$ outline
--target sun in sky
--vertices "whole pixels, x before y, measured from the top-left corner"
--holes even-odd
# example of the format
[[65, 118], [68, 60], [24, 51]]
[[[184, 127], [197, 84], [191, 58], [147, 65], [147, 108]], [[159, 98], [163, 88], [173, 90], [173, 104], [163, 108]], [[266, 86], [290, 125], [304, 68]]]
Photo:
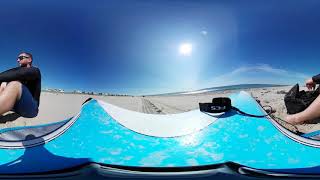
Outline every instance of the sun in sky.
[[192, 53], [192, 44], [190, 43], [182, 43], [181, 45], [180, 43], [179, 50], [179, 54], [183, 55], [184, 56], [190, 56]]

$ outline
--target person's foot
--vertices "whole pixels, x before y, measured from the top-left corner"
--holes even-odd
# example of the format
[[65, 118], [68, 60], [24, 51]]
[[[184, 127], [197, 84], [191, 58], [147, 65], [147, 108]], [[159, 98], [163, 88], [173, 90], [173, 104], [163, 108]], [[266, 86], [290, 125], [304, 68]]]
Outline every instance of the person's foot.
[[292, 114], [294, 115], [288, 115], [285, 117], [285, 121], [291, 124], [295, 125], [300, 124], [304, 122], [304, 120], [300, 118], [301, 117], [297, 114]]

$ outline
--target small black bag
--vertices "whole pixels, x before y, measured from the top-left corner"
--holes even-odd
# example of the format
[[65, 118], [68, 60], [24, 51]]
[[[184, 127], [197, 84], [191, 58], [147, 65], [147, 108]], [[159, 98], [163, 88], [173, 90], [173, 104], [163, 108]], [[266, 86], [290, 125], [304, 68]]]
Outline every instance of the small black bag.
[[301, 91], [299, 91], [299, 86], [297, 83], [296, 85], [292, 87], [290, 91], [285, 95], [284, 99], [285, 105], [287, 109], [287, 113], [290, 114], [295, 114], [300, 112], [304, 110], [318, 97], [319, 93], [319, 86], [316, 90], [312, 91], [307, 91], [307, 92], [303, 90]]

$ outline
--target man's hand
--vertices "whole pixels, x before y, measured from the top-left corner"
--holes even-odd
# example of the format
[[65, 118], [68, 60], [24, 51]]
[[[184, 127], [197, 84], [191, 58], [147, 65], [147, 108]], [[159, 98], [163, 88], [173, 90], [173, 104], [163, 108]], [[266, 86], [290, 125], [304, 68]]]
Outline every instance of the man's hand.
[[310, 79], [306, 80], [306, 86], [308, 89], [309, 90], [314, 90], [316, 85], [316, 84], [312, 79], [311, 77]]
[[7, 82], [2, 82], [0, 86], [0, 92], [1, 92], [6, 88], [7, 84]]

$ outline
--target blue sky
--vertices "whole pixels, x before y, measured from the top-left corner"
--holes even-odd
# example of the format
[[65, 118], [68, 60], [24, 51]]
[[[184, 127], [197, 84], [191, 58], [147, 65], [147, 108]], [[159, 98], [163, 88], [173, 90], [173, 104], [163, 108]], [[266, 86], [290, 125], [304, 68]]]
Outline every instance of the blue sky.
[[[0, 50], [1, 58], [0, 71], [17, 66], [16, 57], [20, 51], [30, 51], [34, 56], [34, 65], [41, 69], [43, 88], [60, 88], [68, 90], [78, 90], [134, 94], [151, 94], [198, 89], [219, 86], [248, 83], [286, 84], [303, 83], [306, 78], [320, 73], [320, 23], [320, 2], [316, 0], [301, 1], [295, 0], [286, 0], [279, 2], [275, 0], [261, 1], [219, 1], [182, 1], [178, 0], [124, 1], [49, 1], [31, 0], [27, 2], [19, 0], [13, 0], [0, 3]], [[179, 53], [179, 46], [184, 43], [192, 44], [192, 52], [188, 57]]]

